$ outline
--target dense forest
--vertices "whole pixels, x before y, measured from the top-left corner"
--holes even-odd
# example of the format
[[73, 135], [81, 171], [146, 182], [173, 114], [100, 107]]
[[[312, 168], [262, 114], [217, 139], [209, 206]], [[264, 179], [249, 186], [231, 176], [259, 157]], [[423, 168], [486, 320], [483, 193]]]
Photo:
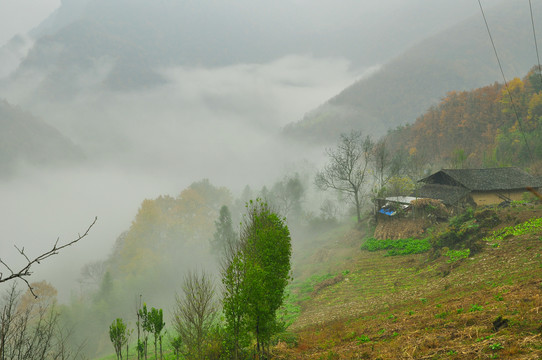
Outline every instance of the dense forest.
[[540, 170], [542, 156], [542, 82], [540, 72], [534, 67], [523, 79], [515, 78], [505, 85], [497, 83], [470, 91], [450, 91], [438, 105], [432, 107], [412, 124], [396, 128], [387, 135], [387, 143], [397, 151], [406, 152], [411, 157], [428, 164], [431, 168], [446, 167], [493, 167], [515, 165]]

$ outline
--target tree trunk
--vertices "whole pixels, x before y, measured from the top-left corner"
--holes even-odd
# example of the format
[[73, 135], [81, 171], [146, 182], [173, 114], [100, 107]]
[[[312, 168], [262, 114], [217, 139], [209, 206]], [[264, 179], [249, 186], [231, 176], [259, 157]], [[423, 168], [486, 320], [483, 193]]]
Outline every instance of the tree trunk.
[[4, 354], [4, 345], [5, 341], [4, 328], [4, 319], [2, 319], [2, 327], [0, 330], [0, 359], [3, 360], [5, 359]]
[[148, 340], [146, 336], [144, 344], [145, 360], [147, 360], [148, 352]]
[[142, 360], [140, 358], [141, 356], [139, 347], [140, 343], [140, 319], [139, 310], [136, 311], [137, 319], [137, 339], [138, 337], [137, 346], [137, 356], [138, 360]]
[[360, 223], [361, 223], [361, 217], [360, 213], [361, 211], [360, 207], [361, 207], [359, 199], [359, 190], [354, 193], [355, 199], [356, 210], [357, 218], [357, 222]]
[[161, 334], [159, 338], [160, 350], [160, 360], [164, 359], [163, 358], [162, 343], [162, 339]]
[[158, 359], [157, 350], [157, 335], [155, 334], [154, 344], [155, 352], [155, 358], [156, 360]]
[[257, 352], [258, 360], [260, 357], [260, 347], [259, 330], [259, 318], [257, 318], [256, 325], [256, 334], [257, 348]]

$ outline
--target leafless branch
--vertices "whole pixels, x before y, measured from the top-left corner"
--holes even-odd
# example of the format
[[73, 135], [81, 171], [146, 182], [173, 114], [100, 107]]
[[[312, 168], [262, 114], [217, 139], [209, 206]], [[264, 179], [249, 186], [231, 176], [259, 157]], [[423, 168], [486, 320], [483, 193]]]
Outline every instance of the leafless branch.
[[86, 237], [89, 233], [91, 229], [95, 224], [97, 220], [97, 216], [82, 235], [79, 233], [77, 238], [63, 245], [58, 245], [59, 240], [58, 238], [51, 249], [32, 259], [29, 258], [25, 252], [24, 247], [22, 248], [15, 247], [21, 256], [25, 257], [26, 263], [21, 269], [14, 271], [7, 263], [0, 259], [0, 263], [7, 269], [9, 270], [10, 274], [6, 276], [0, 271], [0, 283], [1, 283], [16, 279], [20, 279], [24, 281], [33, 295], [37, 298], [37, 296], [34, 292], [30, 284], [25, 277], [32, 275], [31, 268], [34, 264], [40, 264], [41, 261], [57, 254], [61, 250], [76, 243]]

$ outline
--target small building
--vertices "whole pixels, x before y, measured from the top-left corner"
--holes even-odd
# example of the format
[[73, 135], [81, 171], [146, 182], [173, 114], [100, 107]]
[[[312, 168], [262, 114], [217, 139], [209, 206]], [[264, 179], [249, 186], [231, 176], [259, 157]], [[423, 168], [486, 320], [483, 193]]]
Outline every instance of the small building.
[[516, 167], [504, 167], [502, 168], [476, 169], [443, 169], [418, 181], [424, 184], [412, 195], [418, 197], [429, 198], [441, 200], [445, 205], [455, 207], [493, 205], [507, 201], [522, 200], [522, 194], [527, 191], [528, 187], [538, 190], [542, 185], [541, 179], [533, 176]]

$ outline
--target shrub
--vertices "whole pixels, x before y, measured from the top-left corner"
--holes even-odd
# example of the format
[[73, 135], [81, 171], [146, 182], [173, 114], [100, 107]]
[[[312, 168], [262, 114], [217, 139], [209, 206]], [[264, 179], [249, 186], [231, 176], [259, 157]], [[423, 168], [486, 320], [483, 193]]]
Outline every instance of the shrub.
[[290, 332], [283, 332], [276, 335], [275, 335], [273, 343], [276, 344], [280, 342], [284, 343], [290, 348], [296, 347], [298, 345], [299, 337], [296, 333]]
[[431, 236], [430, 241], [432, 248], [436, 251], [442, 248], [447, 247], [451, 249], [458, 248], [470, 248], [472, 253], [476, 253], [481, 247], [480, 242], [481, 234], [479, 228], [479, 224], [474, 217], [474, 211], [470, 208], [463, 213], [451, 219], [446, 229], [442, 232]]
[[452, 218], [449, 223], [451, 227], [459, 227], [464, 223], [474, 218], [474, 209], [469, 207], [462, 213]]

